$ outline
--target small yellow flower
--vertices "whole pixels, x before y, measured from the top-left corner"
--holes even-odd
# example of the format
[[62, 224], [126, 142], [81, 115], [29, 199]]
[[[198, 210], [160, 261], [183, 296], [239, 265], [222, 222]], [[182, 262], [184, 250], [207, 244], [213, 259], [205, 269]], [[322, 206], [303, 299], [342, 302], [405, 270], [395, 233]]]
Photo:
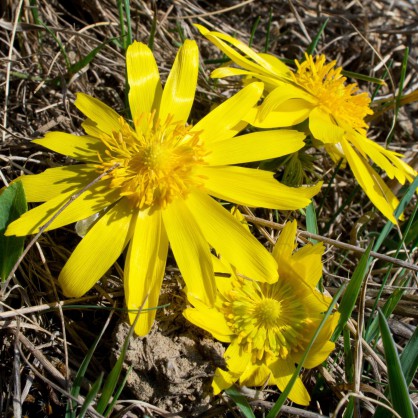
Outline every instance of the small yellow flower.
[[[194, 125], [187, 124], [196, 89], [199, 56], [196, 43], [189, 40], [180, 48], [164, 88], [161, 84], [159, 72], [151, 50], [144, 44], [135, 42], [128, 48], [126, 60], [129, 86], [129, 101], [133, 124], [129, 123], [102, 102], [85, 94], [78, 93], [75, 106], [88, 117], [82, 125], [87, 135], [77, 136], [61, 132], [52, 132], [34, 142], [52, 150], [79, 160], [82, 164], [48, 169], [41, 174], [21, 177], [28, 202], [46, 202], [33, 209], [9, 226], [6, 234], [19, 236], [36, 233], [72, 195], [84, 188], [100, 175], [114, 168], [67, 207], [49, 226], [48, 230], [81, 220], [100, 212], [100, 217], [73, 252], [60, 274], [58, 280], [66, 296], [77, 297], [87, 292], [112, 265], [128, 245], [124, 275], [126, 303], [129, 310], [152, 309], [143, 313], [135, 330], [138, 335], [147, 334], [153, 322], [164, 273], [169, 243], [191, 294], [209, 305], [216, 299], [210, 246], [222, 252], [227, 260], [246, 274], [258, 280], [274, 281], [277, 275], [276, 262], [255, 238], [242, 228], [238, 221], [210, 196], [250, 206], [292, 210], [306, 206], [320, 186], [299, 189], [287, 187], [277, 182], [272, 173], [233, 165], [264, 159], [295, 152], [304, 145], [304, 135], [295, 131], [268, 131], [235, 137], [247, 124], [242, 120], [260, 98], [263, 90], [263, 83], [253, 83], [223, 103]], [[131, 322], [135, 317], [135, 312], [130, 312]]]
[[358, 93], [357, 84], [346, 85], [346, 79], [341, 73], [343, 68], [337, 67], [335, 61], [327, 63], [324, 55], [313, 57], [306, 54], [303, 62], [296, 61], [297, 70], [293, 72], [277, 58], [269, 54], [258, 54], [241, 42], [225, 34], [209, 31], [201, 25], [195, 25], [205, 37], [217, 46], [232, 60], [242, 68], [225, 67], [216, 69], [211, 76], [217, 78], [235, 75], [245, 75], [250, 80], [258, 79], [264, 82], [267, 95], [258, 110], [254, 110], [252, 116], [246, 116], [254, 126], [261, 128], [288, 127], [309, 120], [309, 129], [313, 137], [323, 145], [334, 161], [346, 159], [356, 179], [373, 204], [391, 221], [397, 223], [393, 213], [399, 202], [395, 196], [369, 162], [369, 158], [386, 173], [390, 179], [396, 178], [402, 185], [407, 180], [411, 182], [418, 173], [401, 159], [402, 155], [386, 149], [367, 138], [367, 125], [364, 118], [373, 113], [369, 106], [370, 100], [366, 93]]
[[[324, 250], [323, 244], [307, 245], [295, 253], [296, 220], [285, 226], [273, 250], [273, 255], [278, 264], [279, 279], [274, 283], [260, 283], [233, 273], [231, 269], [227, 270], [218, 260], [217, 271], [230, 272], [231, 278], [217, 277], [218, 294], [214, 307], [207, 307], [202, 303], [189, 298], [195, 307], [185, 309], [184, 314], [188, 320], [211, 333], [215, 338], [230, 344], [224, 356], [228, 370], [217, 369], [212, 384], [215, 395], [238, 381], [240, 385], [259, 386], [266, 384], [274, 384], [283, 391], [295, 371], [295, 364], [300, 362], [301, 357], [320, 323], [332, 299], [320, 293], [315, 287], [321, 276], [322, 270], [321, 256]], [[329, 340], [338, 322], [339, 314], [334, 312], [326, 321], [311, 349], [304, 364], [304, 368], [312, 368], [322, 363], [334, 348], [334, 344]], [[310, 396], [299, 377], [289, 395], [289, 399], [299, 404], [305, 405], [309, 404]]]

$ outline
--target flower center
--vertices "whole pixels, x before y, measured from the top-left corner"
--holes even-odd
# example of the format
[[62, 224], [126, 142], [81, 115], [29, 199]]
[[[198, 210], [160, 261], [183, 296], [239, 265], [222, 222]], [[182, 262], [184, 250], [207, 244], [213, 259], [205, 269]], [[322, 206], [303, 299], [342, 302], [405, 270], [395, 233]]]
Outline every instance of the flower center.
[[273, 356], [285, 359], [291, 353], [304, 348], [307, 342], [307, 329], [312, 322], [302, 304], [298, 299], [290, 285], [281, 280], [273, 284], [258, 283], [238, 278], [234, 281], [233, 288], [226, 296], [221, 309], [229, 326], [236, 336], [240, 345], [248, 352], [252, 352], [252, 361], [265, 360], [265, 357]]
[[190, 132], [192, 127], [179, 123], [173, 122], [170, 116], [164, 123], [155, 118], [155, 113], [140, 115], [137, 126], [147, 126], [145, 132], [135, 132], [124, 119], [120, 118], [121, 131], [113, 132], [112, 136], [104, 135], [100, 138], [107, 147], [106, 156], [102, 156], [100, 170], [105, 170], [119, 163], [118, 167], [109, 174], [112, 179], [110, 187], [120, 189], [120, 196], [124, 196], [130, 200], [134, 207], [139, 209], [152, 208], [163, 208], [176, 198], [185, 198], [192, 187], [200, 187], [203, 183], [203, 177], [195, 173], [196, 166], [204, 164], [203, 160], [206, 153], [199, 137], [199, 132]]
[[301, 63], [295, 59], [297, 70], [292, 76], [295, 83], [317, 98], [319, 106], [325, 111], [329, 113], [334, 120], [339, 125], [347, 125], [355, 129], [361, 133], [365, 133], [368, 127], [364, 120], [367, 115], [373, 114], [373, 111], [369, 108], [370, 99], [366, 93], [355, 94], [359, 90], [356, 83], [345, 85], [346, 78], [341, 73], [343, 68], [339, 67], [335, 68], [336, 60], [326, 64], [326, 60], [324, 55], [316, 56], [315, 61], [312, 56], [305, 54], [306, 60]]

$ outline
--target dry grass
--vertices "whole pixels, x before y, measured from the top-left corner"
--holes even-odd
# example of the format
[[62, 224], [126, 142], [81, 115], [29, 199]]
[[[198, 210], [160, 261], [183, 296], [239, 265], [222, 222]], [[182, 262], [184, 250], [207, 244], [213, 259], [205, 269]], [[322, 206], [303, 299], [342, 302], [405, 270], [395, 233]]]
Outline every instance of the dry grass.
[[[4, 0], [0, 5], [1, 102], [0, 178], [5, 185], [22, 174], [38, 173], [49, 167], [73, 163], [69, 159], [40, 148], [30, 142], [50, 130], [80, 133], [83, 118], [73, 105], [76, 92], [85, 92], [100, 99], [123, 115], [125, 104], [125, 66], [123, 50], [110, 40], [120, 37], [119, 12], [115, 1]], [[405, 46], [410, 48], [408, 68], [403, 90], [408, 93], [418, 88], [417, 43], [418, 10], [414, 0], [277, 2], [273, 0], [235, 1], [142, 1], [130, 1], [133, 38], [147, 43], [155, 18], [157, 23], [153, 50], [163, 78], [167, 75], [182, 37], [196, 39], [200, 47], [202, 68], [194, 111], [197, 118], [230, 94], [237, 85], [212, 82], [208, 77], [213, 66], [203, 61], [220, 57], [219, 53], [198, 35], [192, 24], [198, 22], [237, 36], [247, 42], [256, 17], [261, 16], [252, 45], [260, 51], [264, 50], [270, 10], [272, 14], [269, 51], [287, 59], [300, 57], [327, 17], [329, 21], [316, 50], [337, 61], [347, 70], [381, 78], [389, 64], [388, 85], [379, 91], [377, 99], [391, 98], [398, 85]], [[1, 292], [0, 401], [1, 416], [63, 416], [70, 382], [99, 331], [109, 319], [105, 335], [89, 368], [83, 394], [101, 371], [108, 373], [121, 344], [123, 311], [117, 310], [111, 315], [112, 307], [123, 308], [122, 269], [117, 263], [84, 299], [65, 301], [56, 283], [58, 274], [78, 240], [73, 225], [41, 236], [21, 263], [14, 278]], [[416, 251], [416, 236], [399, 256], [407, 264], [390, 266], [377, 256], [349, 325], [353, 352], [357, 362], [357, 381], [348, 380], [340, 339], [336, 352], [319, 371], [306, 373], [304, 379], [310, 390], [315, 390], [315, 401], [306, 411], [285, 405], [282, 416], [316, 417], [333, 414], [349, 391], [359, 398], [355, 416], [371, 416], [386, 387], [387, 371], [380, 342], [372, 346], [357, 337], [376, 301], [383, 276], [390, 267], [389, 280], [377, 302], [382, 306], [394, 290], [404, 286], [405, 292], [390, 319], [391, 329], [400, 352], [416, 330], [418, 315], [417, 272], [413, 268]], [[195, 388], [180, 385], [171, 379], [167, 367], [160, 367], [153, 352], [135, 344], [130, 354], [136, 377], [147, 375], [147, 385], [168, 388], [147, 394], [142, 385], [137, 393], [128, 380], [121, 399], [132, 399], [116, 407], [114, 416], [123, 416], [123, 409], [129, 404], [124, 416], [160, 415], [165, 416], [233, 416], [231, 403], [224, 398], [210, 396], [210, 378], [223, 349], [206, 341], [209, 337], [186, 324], [180, 313], [186, 299], [181, 292], [182, 282], [170, 258], [163, 302], [168, 301], [172, 306], [161, 311], [152, 335], [159, 334], [184, 347], [193, 346], [194, 354], [207, 350], [199, 361], [206, 366], [193, 376]], [[330, 160], [318, 154], [312, 179], [322, 178], [330, 184], [330, 192], [323, 202], [320, 194], [316, 199], [317, 206], [323, 205], [317, 220], [321, 237], [328, 239], [323, 281], [331, 294], [350, 278], [358, 263], [359, 254], [382, 229], [384, 222], [354, 183], [351, 173], [340, 169], [333, 180], [334, 166]], [[417, 168], [417, 133], [418, 107], [414, 104], [401, 108], [395, 126], [393, 111], [388, 111], [372, 121], [371, 137], [382, 144], [393, 131], [392, 148], [405, 154], [406, 160]], [[278, 396], [274, 388], [268, 388], [262, 393], [245, 393], [258, 398], [251, 403], [258, 417], [269, 410]], [[256, 211], [258, 235], [265, 242], [264, 231], [271, 237], [277, 226], [268, 211]], [[87, 66], [73, 74], [68, 68], [104, 42], [108, 42]], [[379, 252], [393, 258], [393, 243], [400, 239], [394, 230]], [[417, 382], [415, 378], [411, 392], [416, 405]], [[405, 212], [408, 219], [416, 202], [414, 198]], [[375, 86], [361, 82], [362, 89], [371, 89]], [[185, 349], [176, 356], [186, 356], [192, 352]], [[134, 364], [134, 356], [141, 358], [142, 365]], [[306, 223], [299, 215], [301, 228]], [[80, 305], [70, 310], [66, 305]]]

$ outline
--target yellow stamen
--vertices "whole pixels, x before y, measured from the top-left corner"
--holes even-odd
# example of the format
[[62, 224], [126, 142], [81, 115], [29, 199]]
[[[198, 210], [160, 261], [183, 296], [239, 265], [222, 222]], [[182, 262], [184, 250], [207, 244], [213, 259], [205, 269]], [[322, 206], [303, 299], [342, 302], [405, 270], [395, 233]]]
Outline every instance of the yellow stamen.
[[[141, 115], [138, 119], [136, 126], [147, 126], [146, 132], [135, 132], [122, 117], [120, 120], [121, 130], [110, 136], [103, 135], [101, 139], [107, 147], [106, 155], [99, 156], [102, 163], [98, 169], [103, 171], [118, 162], [120, 167], [110, 173], [112, 178], [111, 187], [120, 189], [120, 196], [126, 196], [135, 208], [142, 209], [149, 207], [163, 208], [176, 198], [185, 198], [192, 187], [201, 187], [204, 179], [195, 173], [195, 167], [204, 163], [205, 150], [197, 132], [190, 132], [192, 127], [173, 122], [171, 116], [163, 122], [156, 118], [154, 113]], [[141, 123], [145, 118], [146, 124]]]
[[359, 90], [356, 83], [345, 85], [346, 79], [341, 73], [342, 67], [335, 68], [336, 60], [326, 64], [326, 60], [324, 55], [316, 56], [315, 61], [312, 56], [305, 54], [306, 60], [301, 63], [295, 59], [297, 70], [292, 76], [295, 83], [317, 98], [320, 107], [334, 118], [335, 123], [339, 124], [343, 123], [353, 128], [362, 133], [365, 133], [368, 127], [364, 120], [367, 115], [373, 114], [373, 111], [369, 108], [370, 99], [366, 93], [355, 94]]

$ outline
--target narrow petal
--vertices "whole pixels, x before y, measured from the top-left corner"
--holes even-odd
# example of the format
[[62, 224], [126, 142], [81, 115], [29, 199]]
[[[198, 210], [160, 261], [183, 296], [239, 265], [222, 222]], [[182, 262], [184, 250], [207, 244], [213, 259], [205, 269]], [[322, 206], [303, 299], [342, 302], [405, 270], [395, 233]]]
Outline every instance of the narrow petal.
[[98, 129], [111, 136], [115, 132], [119, 132], [121, 126], [119, 121], [120, 117], [114, 110], [99, 100], [83, 93], [77, 93], [77, 97], [75, 103], [74, 103], [77, 108], [92, 121], [96, 124]]
[[[278, 359], [273, 363], [269, 365], [270, 369], [273, 374], [273, 380], [280, 390], [282, 391], [286, 388], [287, 384], [290, 380], [295, 370], [295, 366], [289, 361]], [[310, 397], [301, 379], [298, 377], [289, 394], [288, 398], [292, 401], [298, 404], [303, 405], [309, 405]]]
[[204, 236], [210, 244], [226, 260], [237, 268], [239, 272], [255, 280], [266, 282], [272, 282], [277, 279], [277, 266], [274, 260], [266, 249], [241, 225], [239, 221], [213, 199], [204, 193], [196, 191], [187, 198], [186, 203]]
[[26, 200], [29, 202], [43, 202], [54, 198], [59, 195], [69, 193], [82, 188], [99, 176], [95, 169], [95, 165], [83, 164], [82, 165], [64, 166], [47, 169], [42, 173], [34, 175], [27, 175], [19, 177], [25, 191]]
[[330, 115], [318, 107], [315, 107], [311, 112], [309, 116], [309, 128], [313, 136], [324, 143], [339, 143], [343, 138], [345, 131], [331, 120]]
[[198, 48], [196, 42], [191, 40], [187, 40], [179, 50], [169, 75], [163, 91], [161, 102], [159, 117], [163, 122], [170, 114], [174, 117], [173, 121], [176, 122], [180, 121], [187, 122], [194, 99], [196, 88], [198, 72], [199, 57]]
[[242, 121], [249, 112], [256, 104], [261, 96], [263, 91], [263, 83], [251, 83], [229, 99], [218, 106], [196, 124], [191, 130], [195, 132], [200, 132], [200, 137], [205, 143], [209, 145], [215, 142], [231, 138], [243, 129], [248, 124]]
[[[155, 318], [160, 292], [165, 270], [168, 248], [168, 239], [164, 227], [160, 211], [155, 211], [151, 214], [147, 211], [138, 211], [135, 217], [135, 225], [125, 264], [124, 280], [124, 284], [126, 304], [129, 310], [139, 310], [142, 306], [142, 311], [135, 327], [135, 333], [140, 336], [146, 335], [150, 330]], [[129, 319], [132, 324], [137, 316], [136, 312], [129, 312]]]
[[32, 142], [59, 153], [81, 161], [90, 162], [99, 162], [98, 153], [103, 155], [106, 149], [105, 145], [98, 139], [91, 136], [78, 136], [62, 132], [51, 132], [46, 134], [44, 138], [33, 140]]
[[[293, 271], [297, 272], [297, 276], [299, 277], [313, 287], [315, 287], [320, 279], [322, 275], [322, 263], [321, 259], [325, 249], [324, 245], [321, 243], [313, 245], [309, 243], [295, 253], [292, 258], [292, 265]], [[280, 276], [280, 269], [279, 274]]]
[[208, 193], [218, 198], [235, 203], [253, 207], [260, 207], [284, 210], [293, 210], [305, 207], [310, 203], [312, 197], [319, 192], [322, 182], [310, 187], [303, 187], [295, 188], [284, 185], [275, 180], [272, 172], [241, 167], [231, 166], [215, 166], [213, 167], [199, 167], [199, 173], [206, 177], [204, 186]]
[[[128, 48], [126, 58], [127, 72], [127, 76], [130, 89], [129, 92], [129, 101], [132, 118], [135, 124], [140, 130], [144, 131], [144, 127], [141, 128], [139, 118], [142, 113], [148, 113], [155, 109], [159, 108], [162, 92], [162, 88], [158, 68], [152, 52], [145, 44], [134, 41]], [[145, 121], [143, 118], [141, 121]]]
[[301, 99], [290, 99], [273, 110], [267, 113], [262, 118], [260, 113], [256, 114], [253, 120], [249, 120], [250, 124], [256, 127], [265, 129], [270, 128], [274, 128], [287, 127], [299, 124], [308, 118], [313, 106]]
[[226, 322], [224, 315], [217, 310], [217, 309], [201, 306], [197, 309], [188, 308], [183, 311], [183, 314], [187, 320], [210, 333], [213, 337], [222, 342], [231, 342], [231, 338], [233, 334], [230, 329]]
[[[287, 66], [277, 59], [276, 61], [268, 60], [253, 50], [244, 43], [228, 35], [218, 32], [210, 31], [201, 25], [196, 24], [194, 25], [200, 32], [200, 33], [216, 46], [238, 65], [248, 70], [267, 75], [273, 75], [279, 78], [290, 78], [290, 71]], [[239, 50], [238, 52], [225, 42], [227, 42]]]
[[229, 370], [235, 375], [240, 375], [245, 372], [250, 362], [251, 358], [251, 351], [246, 349], [240, 344], [239, 344], [236, 339], [231, 342], [224, 355], [225, 360], [227, 364]]
[[[110, 180], [104, 180], [94, 185], [80, 196], [69, 204], [45, 230], [46, 231], [58, 228], [65, 225], [84, 219], [100, 211], [114, 202], [118, 199], [119, 195], [118, 191], [109, 187]], [[10, 224], [7, 231], [7, 235], [13, 235], [22, 236], [37, 233], [42, 225], [45, 225], [49, 220], [78, 190], [59, 195], [54, 198], [22, 215], [19, 219]]]
[[225, 165], [245, 163], [267, 159], [274, 158], [296, 152], [304, 146], [305, 135], [301, 132], [293, 130], [273, 130], [252, 133], [245, 135], [239, 136], [222, 141], [218, 141], [210, 145], [210, 152], [205, 159], [210, 165]]
[[163, 212], [164, 225], [168, 235], [172, 250], [179, 268], [187, 285], [187, 292], [209, 306], [212, 306], [215, 300], [216, 289], [212, 261], [209, 246], [201, 231], [199, 226], [183, 200], [177, 199], [169, 204]]
[[237, 381], [239, 376], [236, 376], [230, 373], [219, 368], [216, 368], [212, 384], [214, 395], [217, 395], [224, 390], [229, 388], [230, 387]]
[[130, 228], [132, 213], [130, 208], [125, 207], [125, 201], [122, 200], [103, 215], [82, 240], [73, 252], [59, 275], [58, 281], [63, 290], [64, 295], [68, 297], [80, 297], [92, 288], [93, 285], [101, 278], [117, 259], [124, 249], [130, 238]]
[[289, 260], [291, 260], [294, 249], [295, 251], [296, 244], [297, 221], [293, 220], [292, 222], [287, 222], [284, 227], [279, 236], [273, 249], [272, 254], [278, 264], [279, 269], [282, 262]]
[[395, 209], [399, 203], [399, 201], [383, 181], [379, 175], [363, 158], [359, 156], [356, 152], [346, 140], [341, 142], [345, 156], [357, 181], [371, 201], [382, 213], [385, 216], [393, 223], [396, 224], [396, 220], [393, 214]]

